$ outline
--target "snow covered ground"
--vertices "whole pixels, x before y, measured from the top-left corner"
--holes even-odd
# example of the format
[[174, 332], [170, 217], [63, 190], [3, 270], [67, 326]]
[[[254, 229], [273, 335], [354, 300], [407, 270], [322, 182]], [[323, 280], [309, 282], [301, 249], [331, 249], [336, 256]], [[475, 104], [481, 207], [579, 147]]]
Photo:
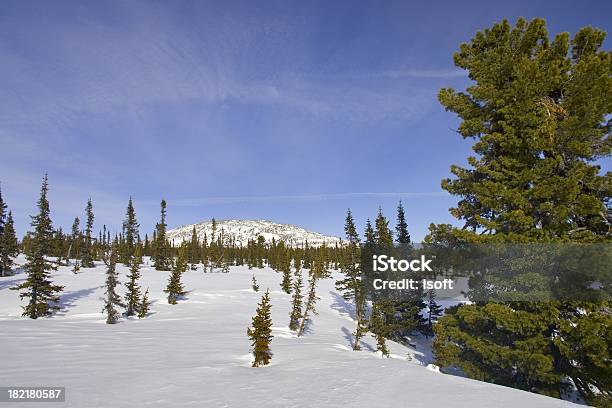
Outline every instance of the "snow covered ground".
[[[439, 373], [427, 365], [432, 357], [424, 344], [416, 350], [390, 342], [391, 358], [383, 358], [375, 352], [375, 341], [368, 335], [362, 352], [350, 350], [350, 334], [354, 329], [351, 307], [335, 291], [332, 279], [320, 282], [318, 293], [321, 298], [317, 306], [318, 314], [304, 337], [298, 338], [287, 328], [291, 296], [281, 292], [279, 286], [281, 275], [269, 269], [232, 268], [229, 274], [187, 271], [182, 278], [189, 295], [176, 305], [168, 305], [163, 293], [169, 274], [143, 266], [141, 284], [149, 290], [153, 314], [145, 319], [123, 319], [117, 325], [106, 325], [101, 313], [105, 266], [99, 264], [95, 269], [84, 269], [76, 276], [65, 266], [54, 273], [56, 282], [66, 286], [62, 298], [63, 309], [55, 317], [33, 320], [22, 318], [18, 293], [8, 289], [26, 278], [22, 272], [10, 277], [0, 278], [0, 346], [2, 350], [0, 369], [0, 386], [66, 386], [66, 403], [22, 403], [18, 406], [113, 407], [496, 407], [561, 407], [575, 404], [522, 391]], [[252, 369], [246, 330], [265, 288], [270, 288], [274, 326], [272, 348], [274, 354], [271, 365]], [[250, 289], [251, 273], [256, 275], [262, 290], [257, 294]], [[119, 270], [123, 282], [128, 269], [122, 266]]]

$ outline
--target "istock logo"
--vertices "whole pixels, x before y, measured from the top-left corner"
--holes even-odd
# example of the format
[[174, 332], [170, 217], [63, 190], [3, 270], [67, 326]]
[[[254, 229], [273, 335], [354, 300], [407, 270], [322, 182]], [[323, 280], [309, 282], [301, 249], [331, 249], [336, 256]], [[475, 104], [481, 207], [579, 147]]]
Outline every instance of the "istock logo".
[[428, 259], [423, 255], [418, 259], [409, 260], [403, 259], [396, 259], [392, 256], [384, 255], [373, 255], [373, 271], [378, 272], [384, 272], [389, 271], [396, 272], [400, 271], [401, 272], [411, 271], [415, 272], [422, 271], [426, 271], [433, 272], [429, 265], [432, 261], [432, 259]]

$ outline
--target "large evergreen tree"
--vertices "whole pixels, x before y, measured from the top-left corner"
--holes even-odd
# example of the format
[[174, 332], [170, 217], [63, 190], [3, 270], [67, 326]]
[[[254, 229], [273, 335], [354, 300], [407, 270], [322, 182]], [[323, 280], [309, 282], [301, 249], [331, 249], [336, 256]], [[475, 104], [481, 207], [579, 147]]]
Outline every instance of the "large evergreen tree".
[[[601, 49], [606, 33], [591, 27], [582, 28], [571, 40], [567, 33], [558, 34], [551, 42], [544, 21], [519, 19], [514, 28], [505, 20], [477, 34], [454, 55], [455, 64], [468, 72], [473, 83], [464, 93], [442, 88], [438, 97], [446, 109], [455, 113], [463, 120], [457, 130], [462, 137], [473, 139], [475, 156], [468, 158], [469, 168], [452, 166], [453, 179], [443, 180], [442, 187], [462, 199], [450, 212], [465, 223], [462, 230], [445, 225], [432, 226], [428, 241], [474, 243], [485, 242], [610, 242], [612, 220], [609, 206], [612, 189], [612, 173], [601, 174], [596, 160], [610, 155], [611, 144], [609, 115], [612, 111], [612, 53]], [[460, 367], [470, 377], [558, 397], [569, 388], [569, 379], [589, 404], [610, 404], [612, 385], [611, 351], [612, 347], [612, 320], [608, 303], [543, 301], [539, 302], [505, 302], [465, 305], [452, 308], [435, 325], [434, 351], [439, 365]]]
[[302, 292], [303, 280], [301, 270], [299, 263], [296, 263], [296, 269], [294, 274], [293, 285], [292, 307], [290, 317], [289, 329], [293, 331], [298, 330], [299, 326], [300, 320], [303, 317], [302, 312], [302, 307], [303, 299]]
[[[79, 271], [80, 267], [81, 256], [82, 236], [80, 228], [80, 219], [77, 217], [75, 217], [71, 229], [69, 252], [67, 256], [68, 262], [70, 262], [70, 258], [74, 259], [74, 266], [73, 270], [75, 273]], [[60, 238], [61, 240], [61, 233]]]
[[51, 271], [55, 269], [53, 265], [47, 258], [49, 254], [53, 232], [52, 222], [50, 216], [50, 208], [48, 198], [48, 179], [46, 173], [42, 184], [40, 196], [37, 205], [39, 211], [37, 215], [32, 217], [30, 237], [26, 257], [27, 261], [24, 267], [27, 273], [27, 278], [23, 283], [11, 289], [23, 291], [19, 296], [30, 300], [24, 308], [23, 315], [33, 319], [50, 314], [54, 310], [59, 309], [59, 293], [63, 290], [63, 286], [53, 284], [51, 280]]
[[187, 293], [184, 288], [181, 282], [182, 273], [186, 272], [187, 266], [186, 256], [185, 252], [186, 252], [184, 245], [179, 250], [178, 256], [169, 279], [168, 284], [164, 292], [168, 294], [168, 304], [176, 304], [179, 297], [183, 296]]
[[155, 270], [169, 270], [170, 264], [170, 253], [166, 233], [167, 226], [166, 221], [167, 210], [166, 209], [167, 205], [165, 200], [162, 200], [160, 206], [160, 222], [157, 223], [154, 237], [155, 241], [154, 250]]
[[123, 236], [122, 249], [120, 252], [120, 262], [129, 267], [135, 248], [135, 246], [139, 236], [139, 230], [138, 232], [139, 225], [137, 221], [135, 211], [131, 197], [130, 196], [126, 212], [126, 217], [123, 223]]
[[116, 292], [116, 288], [119, 283], [118, 280], [118, 274], [116, 270], [117, 256], [116, 248], [113, 246], [106, 260], [107, 267], [106, 276], [106, 285], [104, 306], [102, 312], [107, 314], [106, 324], [114, 324], [118, 321], [120, 314], [116, 308], [119, 307], [125, 307], [121, 300], [120, 296]]
[[140, 287], [138, 282], [141, 276], [140, 273], [140, 266], [142, 263], [142, 245], [137, 243], [134, 255], [131, 260], [130, 271], [128, 275], [128, 280], [126, 284], [127, 291], [125, 295], [126, 306], [126, 310], [125, 314], [128, 316], [132, 316], [137, 313], [141, 302], [141, 298]]
[[13, 264], [13, 258], [17, 256], [19, 251], [18, 243], [14, 227], [14, 222], [12, 213], [10, 210], [9, 212], [4, 225], [4, 229], [0, 235], [0, 276], [6, 276], [11, 273], [11, 269]]
[[83, 245], [81, 261], [81, 266], [85, 268], [94, 268], [94, 258], [92, 242], [93, 225], [94, 219], [93, 207], [91, 199], [88, 200], [85, 210], [86, 216], [86, 220], [85, 231], [83, 239]]
[[336, 282], [336, 289], [342, 293], [342, 297], [346, 300], [351, 300], [355, 303], [356, 321], [356, 328], [354, 336], [353, 350], [360, 350], [360, 340], [367, 329], [365, 305], [366, 306], [365, 292], [361, 278], [360, 241], [359, 235], [355, 226], [353, 216], [349, 208], [345, 221], [345, 234], [347, 242], [343, 252], [344, 258], [341, 263], [341, 271], [345, 278]]
[[396, 238], [396, 242], [401, 245], [411, 245], [411, 239], [410, 235], [408, 231], [408, 226], [405, 217], [405, 213], [402, 201], [400, 201], [397, 210]]
[[256, 314], [252, 319], [252, 328], [247, 328], [247, 334], [251, 341], [254, 358], [252, 365], [253, 367], [257, 367], [269, 364], [272, 357], [270, 346], [273, 337], [271, 333], [272, 331], [272, 323], [270, 311], [271, 307], [270, 303], [269, 290], [267, 290], [257, 308]]

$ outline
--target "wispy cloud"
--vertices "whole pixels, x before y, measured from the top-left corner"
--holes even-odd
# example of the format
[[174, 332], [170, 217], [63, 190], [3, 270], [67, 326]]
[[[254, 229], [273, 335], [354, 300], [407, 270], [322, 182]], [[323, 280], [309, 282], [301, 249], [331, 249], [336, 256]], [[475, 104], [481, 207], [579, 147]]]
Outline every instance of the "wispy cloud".
[[[348, 193], [318, 194], [298, 195], [279, 195], [257, 196], [237, 196], [215, 197], [203, 197], [179, 199], [168, 199], [167, 202], [173, 206], [182, 207], [188, 207], [215, 204], [252, 203], [304, 202], [353, 199], [382, 198], [380, 197], [402, 198], [426, 198], [447, 197], [449, 193], [443, 192], [350, 192]], [[159, 201], [149, 200], [135, 200], [141, 206], [159, 205]]]

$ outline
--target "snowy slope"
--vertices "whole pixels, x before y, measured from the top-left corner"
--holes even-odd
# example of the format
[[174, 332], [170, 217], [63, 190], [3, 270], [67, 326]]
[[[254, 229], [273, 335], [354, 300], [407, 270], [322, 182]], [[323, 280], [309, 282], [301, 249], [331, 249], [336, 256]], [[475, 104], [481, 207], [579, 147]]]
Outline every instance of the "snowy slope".
[[[318, 293], [321, 298], [317, 306], [319, 313], [303, 338], [297, 338], [287, 329], [290, 296], [279, 291], [280, 275], [270, 269], [256, 270], [233, 268], [229, 274], [189, 271], [184, 274], [185, 287], [191, 292], [175, 306], [166, 304], [162, 291], [170, 274], [143, 267], [142, 286], [150, 288], [153, 315], [145, 319], [124, 319], [117, 325], [106, 325], [101, 313], [104, 276], [104, 267], [100, 265], [74, 276], [65, 266], [55, 273], [55, 281], [65, 286], [62, 311], [56, 317], [33, 320], [19, 317], [21, 312], [17, 292], [7, 289], [26, 278], [23, 273], [0, 279], [0, 342], [3, 354], [0, 370], [0, 384], [5, 386], [32, 385], [66, 386], [66, 404], [50, 404], [65, 407], [310, 407], [558, 407], [575, 405], [563, 401], [517, 390], [439, 373], [426, 368], [429, 358], [426, 348], [414, 350], [391, 342], [392, 358], [382, 358], [374, 352], [375, 342], [368, 335], [363, 352], [349, 350], [350, 334], [354, 329], [352, 310], [336, 292], [331, 278], [320, 283]], [[251, 358], [246, 330], [262, 293], [254, 293], [250, 288], [251, 273], [256, 275], [262, 289], [270, 287], [274, 325], [272, 347], [274, 354], [270, 367], [250, 368]], [[127, 268], [119, 267], [123, 282]], [[46, 405], [34, 402], [33, 408]]]
[[[223, 235], [228, 238], [235, 238], [237, 245], [247, 245], [248, 240], [255, 240], [259, 234], [264, 237], [267, 242], [271, 242], [273, 238], [277, 241], [281, 240], [293, 246], [302, 246], [307, 241], [310, 246], [320, 246], [324, 243], [329, 246], [333, 246], [341, 241], [338, 237], [331, 236], [327, 236], [293, 225], [276, 223], [264, 220], [223, 220], [217, 222], [217, 237], [223, 230]], [[212, 221], [205, 221], [200, 223], [183, 226], [173, 230], [168, 231], [168, 238], [175, 246], [185, 240], [190, 241], [194, 225], [199, 239], [203, 241], [205, 233], [210, 241], [212, 230]]]

